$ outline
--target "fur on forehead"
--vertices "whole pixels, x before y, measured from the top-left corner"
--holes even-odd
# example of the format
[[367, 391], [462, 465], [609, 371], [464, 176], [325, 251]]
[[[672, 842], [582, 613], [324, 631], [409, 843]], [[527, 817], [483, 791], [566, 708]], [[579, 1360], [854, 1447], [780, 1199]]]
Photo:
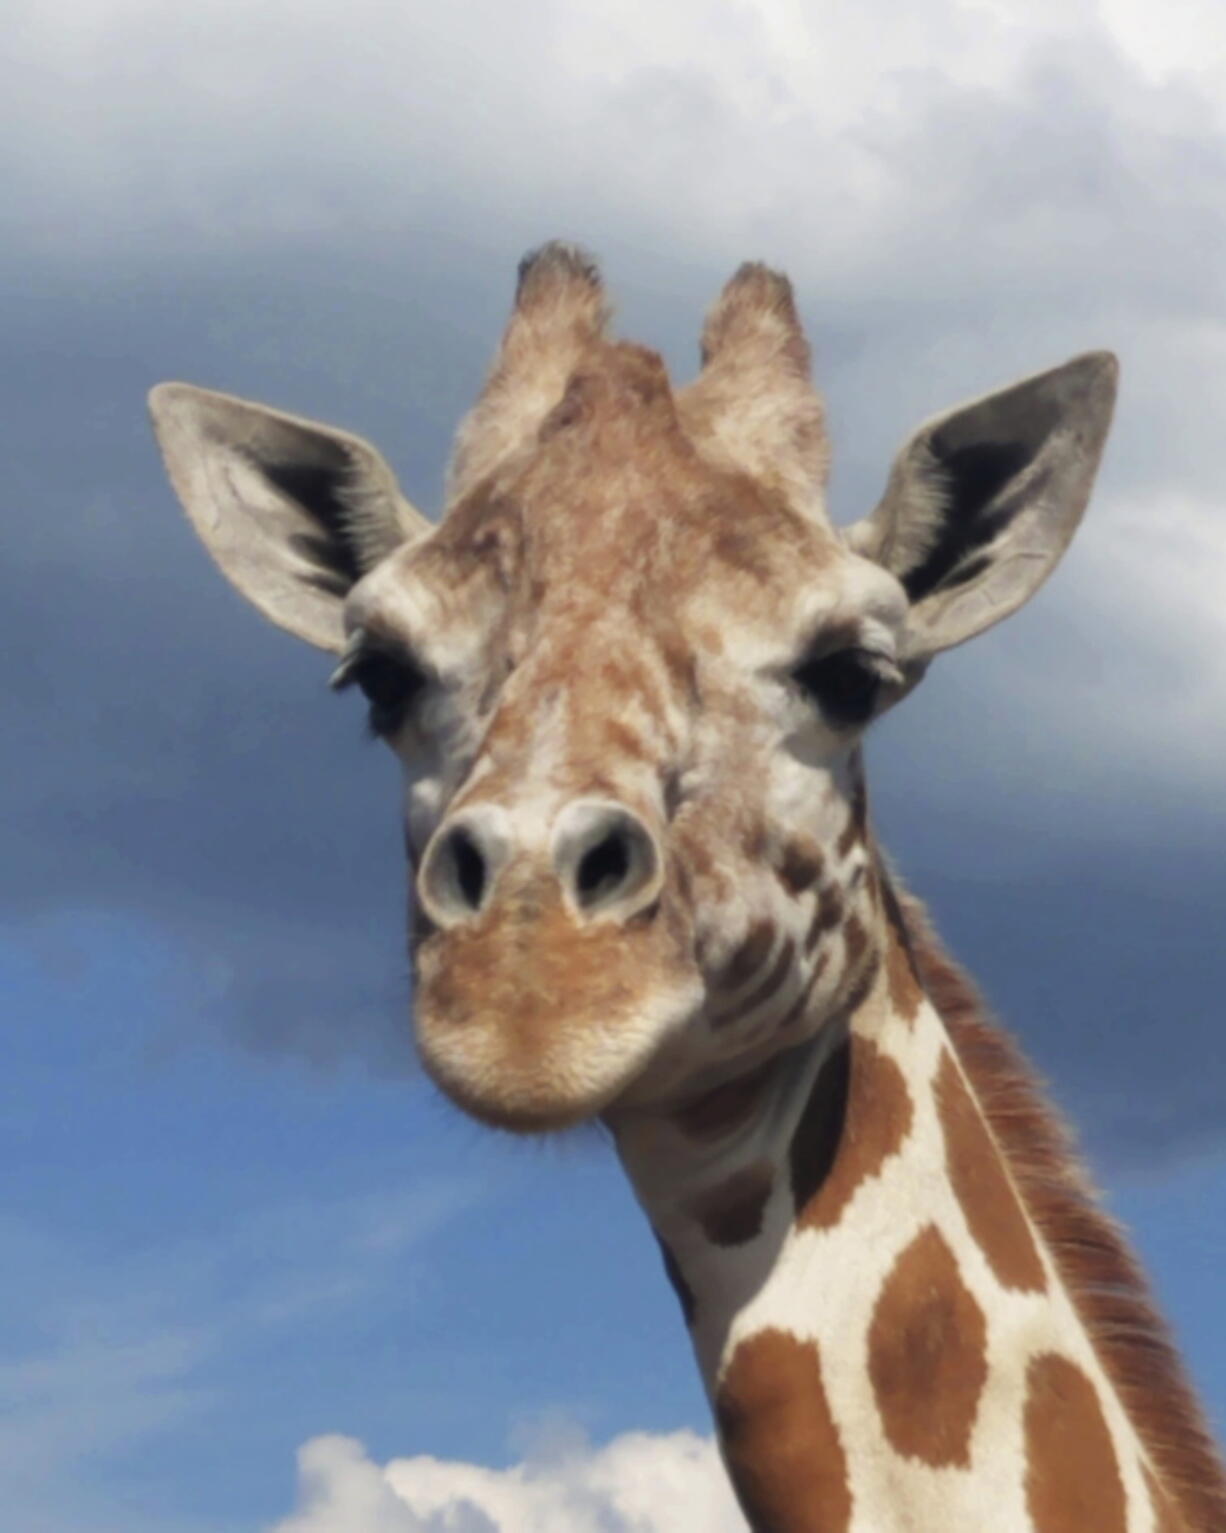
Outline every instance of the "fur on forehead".
[[645, 348], [608, 340], [609, 306], [595, 261], [576, 247], [555, 241], [528, 255], [521, 264], [513, 311], [482, 394], [458, 431], [448, 479], [449, 502], [457, 502], [511, 460], [520, 458], [568, 427], [651, 422], [666, 433], [680, 430], [712, 466], [746, 474], [795, 508], [825, 523], [823, 492], [829, 463], [823, 404], [809, 377], [810, 355], [787, 278], [755, 262], [742, 266], [720, 294], [704, 325], [700, 377], [674, 396], [661, 358]]

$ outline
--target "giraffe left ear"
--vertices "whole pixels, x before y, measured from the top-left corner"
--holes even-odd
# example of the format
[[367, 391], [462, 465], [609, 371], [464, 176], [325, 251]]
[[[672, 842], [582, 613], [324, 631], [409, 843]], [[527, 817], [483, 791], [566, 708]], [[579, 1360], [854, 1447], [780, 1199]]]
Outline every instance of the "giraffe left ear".
[[851, 549], [878, 562], [901, 581], [912, 603], [908, 624], [908, 658], [918, 663], [979, 633], [1023, 605], [1051, 573], [1071, 539], [1086, 507], [1112, 416], [1119, 368], [1112, 353], [1095, 351], [928, 421], [906, 444], [894, 462], [884, 497], [871, 515], [846, 530]]
[[365, 572], [404, 543], [427, 534], [433, 526], [401, 494], [390, 466], [372, 445], [348, 433], [235, 397], [172, 381], [158, 385], [149, 396], [151, 416], [170, 479], [201, 540], [231, 583], [271, 621], [322, 649], [339, 652], [346, 643], [341, 614], [345, 593]]

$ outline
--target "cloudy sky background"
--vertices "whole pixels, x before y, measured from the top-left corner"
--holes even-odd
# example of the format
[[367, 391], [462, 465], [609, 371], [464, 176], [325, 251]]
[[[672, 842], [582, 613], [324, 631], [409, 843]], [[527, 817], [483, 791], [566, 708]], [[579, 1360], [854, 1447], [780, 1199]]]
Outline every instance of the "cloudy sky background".
[[791, 271], [815, 345], [835, 435], [834, 512], [846, 520], [871, 506], [899, 440], [931, 411], [1091, 346], [1112, 345], [1124, 360], [1123, 397], [1099, 494], [1068, 561], [1031, 609], [941, 666], [874, 742], [875, 806], [888, 844], [1080, 1124], [1095, 1169], [1136, 1236], [1220, 1426], [1226, 1418], [1220, 1272], [1226, 1249], [1226, 1078], [1221, 1037], [1226, 897], [1226, 17], [1207, 0], [1005, 0], [520, 3], [410, 4], [17, 0], [0, 46], [0, 249], [8, 508], [0, 567], [0, 779], [0, 984], [7, 1058], [0, 1121], [0, 1501], [27, 1533], [588, 1533], [720, 1533], [740, 1527], [717, 1469], [685, 1339], [647, 1234], [597, 1137], [542, 1147], [488, 1137], [441, 1106], [416, 1076], [407, 1047], [395, 772], [361, 736], [357, 707], [325, 694], [326, 661], [263, 624], [216, 576], [170, 498], [143, 416], [148, 385], [179, 376], [346, 425], [381, 443], [419, 504], [436, 510], [449, 431], [474, 393], [506, 312], [518, 254], [552, 234], [577, 237], [602, 254], [626, 334], [654, 342], [688, 376], [704, 307], [739, 260], [760, 255]]

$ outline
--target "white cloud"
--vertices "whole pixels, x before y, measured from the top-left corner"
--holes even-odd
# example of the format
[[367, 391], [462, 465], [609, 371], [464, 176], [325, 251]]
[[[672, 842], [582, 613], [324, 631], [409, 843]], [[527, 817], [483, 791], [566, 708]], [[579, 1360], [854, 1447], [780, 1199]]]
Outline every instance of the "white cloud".
[[746, 1525], [737, 1507], [713, 1442], [687, 1430], [667, 1434], [627, 1433], [598, 1448], [578, 1442], [503, 1470], [427, 1457], [395, 1459], [382, 1466], [371, 1461], [361, 1443], [341, 1435], [311, 1439], [299, 1451], [300, 1507], [272, 1533], [745, 1533]]
[[1217, 0], [1168, 0], [1159, 8], [1147, 0], [1099, 0], [1100, 13], [1118, 44], [1146, 77], [1158, 82], [1187, 76], [1205, 91], [1207, 99], [1220, 108], [1224, 105], [1222, 88], [1226, 81], [1226, 19]]

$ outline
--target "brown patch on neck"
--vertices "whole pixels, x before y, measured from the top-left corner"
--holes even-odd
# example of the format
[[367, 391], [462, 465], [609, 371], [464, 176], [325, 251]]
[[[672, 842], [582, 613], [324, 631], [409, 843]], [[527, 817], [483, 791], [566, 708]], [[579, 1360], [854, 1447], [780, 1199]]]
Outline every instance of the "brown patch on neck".
[[912, 1106], [900, 1068], [870, 1041], [853, 1032], [827, 1059], [814, 1083], [790, 1146], [791, 1180], [798, 1228], [829, 1229], [838, 1223], [860, 1184], [879, 1173], [886, 1161], [900, 1149], [912, 1125]]
[[935, 1467], [970, 1466], [970, 1444], [979, 1402], [988, 1375], [986, 1352], [987, 1329], [984, 1314], [960, 1278], [953, 1255], [935, 1226], [930, 1225], [902, 1252], [888, 1278], [875, 1307], [869, 1333], [869, 1371], [886, 1436], [897, 1452]]
[[1046, 1277], [1035, 1241], [1014, 1188], [1010, 1185], [1001, 1156], [966, 1088], [953, 1057], [945, 1053], [936, 1077], [935, 1098], [946, 1147], [947, 1173], [972, 1235], [1003, 1288], [1041, 1293], [1046, 1287]]
[[1049, 1353], [1036, 1358], [1029, 1367], [1025, 1417], [1027, 1505], [1037, 1533], [1125, 1533], [1128, 1525], [1124, 1491], [1116, 1455], [1096, 1391], [1087, 1376], [1067, 1358]]
[[777, 1329], [769, 1329], [745, 1339], [737, 1347], [716, 1391], [715, 1412], [729, 1474], [754, 1533], [848, 1533], [853, 1505], [845, 1455], [825, 1391], [818, 1347]]
[[715, 1245], [722, 1247], [738, 1246], [753, 1240], [761, 1231], [764, 1215], [774, 1184], [773, 1167], [768, 1163], [762, 1162], [744, 1168], [701, 1196], [691, 1211], [708, 1239]]
[[769, 1060], [760, 1067], [710, 1090], [674, 1112], [672, 1121], [687, 1138], [700, 1141], [717, 1139], [738, 1129], [750, 1116], [760, 1101], [777, 1061]]
[[1068, 1129], [1042, 1097], [1028, 1067], [1009, 1036], [989, 1020], [982, 999], [964, 973], [946, 956], [919, 902], [902, 894], [901, 911], [925, 990], [943, 1020], [989, 1130], [1006, 1162], [1015, 1187], [1073, 1303], [1185, 1533], [1217, 1533], [1226, 1528], [1226, 1472], [1182, 1364], [1152, 1300], [1147, 1281], [1117, 1225], [1097, 1205], [1075, 1155]]

